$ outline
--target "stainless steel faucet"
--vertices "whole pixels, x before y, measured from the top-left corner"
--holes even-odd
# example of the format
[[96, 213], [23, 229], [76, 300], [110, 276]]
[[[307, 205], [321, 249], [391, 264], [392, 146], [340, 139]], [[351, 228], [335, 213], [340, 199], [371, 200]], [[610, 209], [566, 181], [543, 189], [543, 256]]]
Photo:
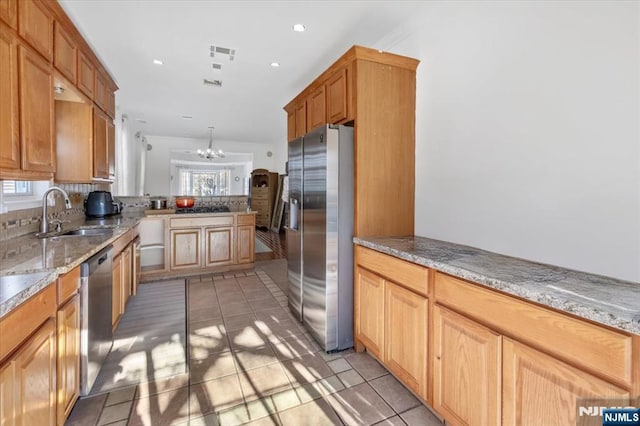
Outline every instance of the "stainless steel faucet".
[[44, 193], [43, 197], [42, 214], [42, 218], [40, 226], [40, 233], [45, 233], [49, 232], [49, 223], [47, 219], [47, 198], [50, 193], [55, 190], [59, 191], [63, 194], [64, 198], [65, 208], [70, 210], [72, 207], [71, 202], [67, 193], [63, 189], [59, 187], [54, 186], [47, 189]]

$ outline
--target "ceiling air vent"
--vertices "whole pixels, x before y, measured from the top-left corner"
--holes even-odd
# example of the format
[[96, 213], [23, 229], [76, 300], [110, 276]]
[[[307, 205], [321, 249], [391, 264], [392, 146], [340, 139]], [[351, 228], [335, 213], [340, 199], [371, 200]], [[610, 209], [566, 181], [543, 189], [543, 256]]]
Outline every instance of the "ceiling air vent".
[[235, 57], [236, 51], [235, 49], [218, 46], [212, 45], [210, 47], [210, 56], [213, 57], [225, 57], [225, 56], [230, 60], [228, 61], [233, 61]]
[[217, 63], [212, 63], [212, 68], [215, 70], [222, 70], [223, 64]]
[[209, 86], [222, 87], [222, 81], [220, 80], [215, 80], [203, 79], [203, 83], [205, 86]]

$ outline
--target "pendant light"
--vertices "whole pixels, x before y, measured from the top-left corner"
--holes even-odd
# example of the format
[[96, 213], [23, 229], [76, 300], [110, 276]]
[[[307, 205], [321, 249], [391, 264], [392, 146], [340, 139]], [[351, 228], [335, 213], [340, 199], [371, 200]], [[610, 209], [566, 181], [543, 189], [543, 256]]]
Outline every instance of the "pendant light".
[[210, 160], [217, 158], [224, 158], [225, 156], [222, 150], [220, 149], [217, 150], [213, 148], [213, 133], [214, 127], [209, 127], [210, 132], [209, 143], [207, 150], [198, 149], [197, 154], [202, 158]]

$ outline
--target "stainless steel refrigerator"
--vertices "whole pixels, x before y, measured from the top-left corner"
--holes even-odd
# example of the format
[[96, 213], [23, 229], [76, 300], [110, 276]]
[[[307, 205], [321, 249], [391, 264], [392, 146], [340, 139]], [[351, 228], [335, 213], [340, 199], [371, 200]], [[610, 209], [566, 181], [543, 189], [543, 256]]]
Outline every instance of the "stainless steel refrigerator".
[[289, 189], [289, 225], [287, 229], [287, 249], [289, 292], [289, 308], [327, 352], [353, 347], [353, 207], [354, 201], [353, 128], [344, 126], [324, 125], [289, 143], [288, 171]]

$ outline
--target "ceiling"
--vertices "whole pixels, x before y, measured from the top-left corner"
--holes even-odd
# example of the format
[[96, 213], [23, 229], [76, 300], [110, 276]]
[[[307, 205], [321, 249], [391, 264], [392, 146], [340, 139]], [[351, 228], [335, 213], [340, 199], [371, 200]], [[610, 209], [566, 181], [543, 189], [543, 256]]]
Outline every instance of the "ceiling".
[[[120, 112], [126, 114], [134, 127], [149, 135], [208, 138], [208, 126], [215, 126], [215, 138], [230, 141], [276, 143], [286, 138], [286, 117], [282, 107], [351, 46], [357, 44], [372, 47], [387, 34], [397, 28], [419, 8], [421, 1], [263, 1], [83, 0], [58, 0], [62, 6], [116, 81], [120, 89], [115, 98]], [[236, 49], [234, 60], [230, 62], [226, 56], [211, 58], [209, 54], [211, 44]], [[222, 87], [208, 87], [203, 84], [204, 78], [222, 80]], [[305, 24], [306, 32], [294, 32], [291, 27], [298, 23]], [[222, 71], [213, 71], [212, 62], [223, 64]], [[154, 65], [153, 59], [163, 60], [164, 65]], [[270, 67], [271, 62], [280, 62], [280, 68]], [[192, 116], [190, 120], [181, 119], [183, 115]]]

